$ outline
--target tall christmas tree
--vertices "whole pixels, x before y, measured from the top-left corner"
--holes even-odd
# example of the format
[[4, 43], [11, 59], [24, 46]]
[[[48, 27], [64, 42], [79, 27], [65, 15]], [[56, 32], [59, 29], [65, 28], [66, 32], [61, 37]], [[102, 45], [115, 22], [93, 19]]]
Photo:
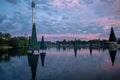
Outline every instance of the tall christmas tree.
[[115, 34], [112, 26], [111, 29], [111, 30], [109, 38], [109, 42], [116, 42], [116, 39]]

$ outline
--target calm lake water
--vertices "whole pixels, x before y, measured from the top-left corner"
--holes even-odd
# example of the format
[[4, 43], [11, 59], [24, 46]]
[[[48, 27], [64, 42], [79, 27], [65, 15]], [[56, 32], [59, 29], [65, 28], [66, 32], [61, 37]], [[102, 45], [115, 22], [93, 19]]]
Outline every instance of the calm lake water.
[[[120, 50], [110, 50], [94, 49], [91, 51], [92, 50], [83, 48], [79, 49], [76, 51], [74, 49], [70, 48], [69, 49], [67, 48], [59, 49], [61, 50], [54, 48], [49, 48], [51, 49], [47, 49], [45, 56], [44, 54], [37, 55], [29, 54], [25, 53], [25, 51], [20, 49], [16, 50], [15, 49], [11, 50], [0, 50], [0, 80], [31, 80], [35, 78], [35, 80], [120, 80]], [[76, 52], [76, 54], [74, 53]]]

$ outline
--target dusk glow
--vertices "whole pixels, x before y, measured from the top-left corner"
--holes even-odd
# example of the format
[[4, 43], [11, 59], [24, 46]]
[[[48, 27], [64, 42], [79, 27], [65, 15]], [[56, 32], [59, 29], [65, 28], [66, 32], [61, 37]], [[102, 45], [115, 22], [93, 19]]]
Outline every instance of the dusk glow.
[[[42, 35], [46, 36], [45, 37], [45, 40], [55, 41], [58, 40], [68, 39], [72, 40], [76, 38], [79, 39], [83, 40], [96, 39], [100, 38], [101, 39], [108, 39], [110, 31], [111, 26], [113, 27], [115, 31], [116, 37], [120, 37], [119, 35], [120, 33], [120, 0], [35, 0], [36, 7], [35, 8], [35, 20], [37, 32], [38, 40], [40, 40]], [[20, 36], [26, 34], [31, 34], [32, 28], [32, 16], [31, 1], [33, 0], [1, 0], [0, 3], [0, 8], [1, 6], [0, 13], [0, 32], [9, 33], [13, 35], [14, 36]]]
[[0, 0], [0, 80], [120, 80], [120, 22], [120, 0]]

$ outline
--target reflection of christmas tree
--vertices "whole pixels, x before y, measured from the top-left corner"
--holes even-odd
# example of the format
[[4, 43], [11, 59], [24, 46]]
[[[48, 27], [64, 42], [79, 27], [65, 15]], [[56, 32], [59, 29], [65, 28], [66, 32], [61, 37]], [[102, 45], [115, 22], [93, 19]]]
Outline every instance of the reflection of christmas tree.
[[43, 68], [44, 66], [44, 62], [46, 54], [47, 53], [42, 52], [41, 54], [40, 52], [41, 62]]
[[110, 57], [112, 62], [112, 65], [114, 65], [114, 63], [117, 51], [115, 50], [109, 50]]
[[36, 75], [37, 67], [39, 56], [40, 55], [28, 54], [27, 53], [28, 58], [28, 62], [31, 69], [32, 75], [32, 79], [35, 80]]

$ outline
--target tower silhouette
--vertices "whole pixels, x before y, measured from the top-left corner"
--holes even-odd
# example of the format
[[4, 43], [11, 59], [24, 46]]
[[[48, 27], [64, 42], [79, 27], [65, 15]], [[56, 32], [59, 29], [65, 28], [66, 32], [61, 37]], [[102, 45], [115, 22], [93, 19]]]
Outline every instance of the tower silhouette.
[[29, 51], [33, 52], [37, 50], [38, 51], [39, 50], [38, 46], [37, 37], [36, 30], [36, 26], [34, 20], [34, 12], [35, 4], [34, 0], [32, 0], [32, 33], [30, 37], [29, 38], [28, 47], [28, 51]]
[[115, 34], [112, 26], [111, 29], [111, 30], [109, 38], [109, 42], [115, 42], [116, 40]]

